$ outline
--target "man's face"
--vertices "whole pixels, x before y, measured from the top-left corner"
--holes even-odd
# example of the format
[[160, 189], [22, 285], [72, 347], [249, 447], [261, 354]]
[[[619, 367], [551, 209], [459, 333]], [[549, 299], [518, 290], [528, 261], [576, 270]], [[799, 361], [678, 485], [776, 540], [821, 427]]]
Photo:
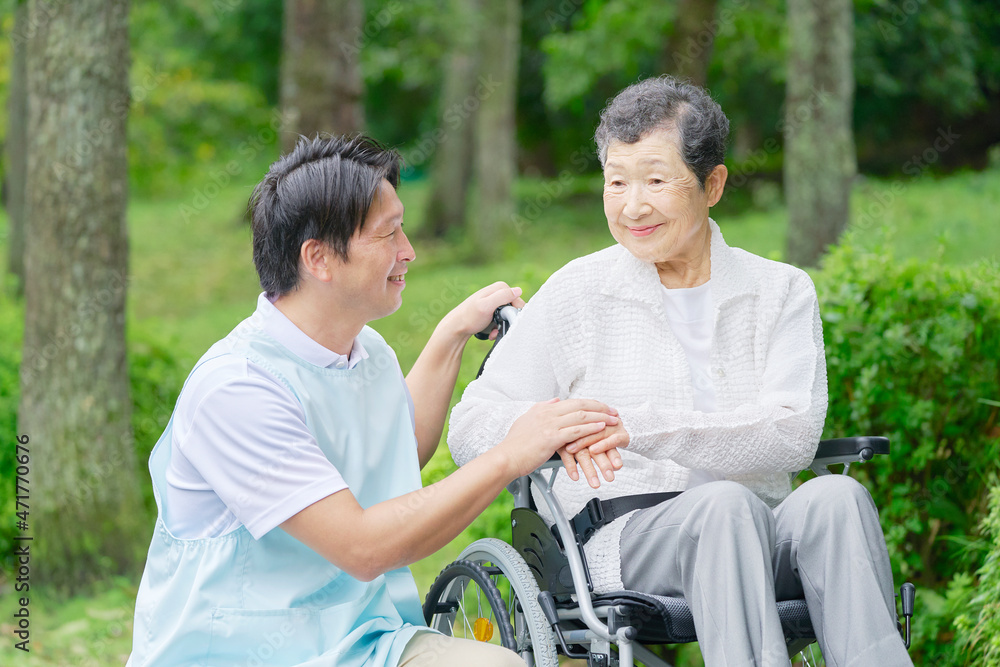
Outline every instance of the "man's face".
[[334, 279], [336, 292], [348, 300], [348, 306], [365, 314], [366, 322], [390, 315], [401, 307], [408, 262], [415, 260], [415, 252], [402, 229], [404, 208], [394, 189], [388, 181], [383, 179], [367, 215], [365, 225], [352, 236], [348, 248], [348, 261], [335, 260]]

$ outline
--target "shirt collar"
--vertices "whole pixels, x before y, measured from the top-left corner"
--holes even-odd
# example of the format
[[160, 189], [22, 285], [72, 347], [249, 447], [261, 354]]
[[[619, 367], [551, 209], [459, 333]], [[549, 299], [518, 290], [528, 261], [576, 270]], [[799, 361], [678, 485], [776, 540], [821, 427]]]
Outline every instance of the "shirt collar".
[[257, 308], [254, 317], [262, 330], [294, 354], [309, 363], [325, 368], [352, 369], [369, 356], [357, 337], [354, 341], [349, 355], [339, 354], [323, 346], [307, 335], [282, 313], [262, 292], [258, 297]]
[[[616, 261], [618, 274], [614, 280], [604, 281], [600, 291], [616, 298], [641, 301], [659, 308], [662, 302], [662, 287], [655, 265], [638, 259], [622, 246], [618, 245]], [[711, 277], [713, 300], [717, 306], [728, 300], [754, 291], [755, 285], [751, 276], [744, 268], [742, 258], [737, 250], [728, 246], [716, 222], [709, 217], [711, 232], [710, 250], [711, 254]]]

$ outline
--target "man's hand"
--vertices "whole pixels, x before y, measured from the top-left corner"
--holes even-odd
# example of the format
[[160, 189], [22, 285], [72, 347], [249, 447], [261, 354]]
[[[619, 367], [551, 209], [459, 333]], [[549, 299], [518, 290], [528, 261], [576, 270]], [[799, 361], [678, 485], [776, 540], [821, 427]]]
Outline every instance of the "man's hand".
[[603, 430], [579, 439], [560, 449], [559, 454], [571, 479], [575, 481], [579, 479], [577, 468], [578, 463], [591, 487], [597, 489], [600, 485], [599, 468], [608, 482], [614, 481], [614, 471], [622, 468], [622, 459], [618, 449], [627, 447], [630, 437], [620, 421], [616, 424], [606, 426]]
[[[522, 291], [520, 287], [509, 287], [506, 282], [499, 281], [477, 291], [457, 306], [442, 319], [439, 328], [466, 339], [490, 326], [495, 309], [510, 303], [517, 308], [523, 308], [526, 304], [521, 298]], [[491, 341], [496, 337], [497, 329], [490, 334]]]
[[527, 475], [551, 458], [552, 454], [567, 445], [620, 424], [616, 411], [604, 404], [591, 399], [570, 399], [562, 401], [555, 398], [534, 405], [511, 426], [507, 436], [497, 447], [506, 452], [513, 467], [512, 472], [517, 476]]

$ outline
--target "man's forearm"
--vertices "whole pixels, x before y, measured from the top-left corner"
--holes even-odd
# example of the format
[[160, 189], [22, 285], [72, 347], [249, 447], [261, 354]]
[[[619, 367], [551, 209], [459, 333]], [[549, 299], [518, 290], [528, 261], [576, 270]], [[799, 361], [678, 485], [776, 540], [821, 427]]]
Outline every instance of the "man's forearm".
[[419, 457], [421, 468], [427, 463], [435, 452], [441, 437], [447, 412], [460, 368], [463, 349], [469, 337], [449, 332], [443, 321], [434, 331], [406, 378], [406, 382], [414, 402], [416, 429]]
[[[439, 550], [462, 532], [497, 496], [517, 474], [509, 458], [500, 450], [493, 450], [435, 484], [363, 509], [348, 490], [336, 493], [313, 504], [282, 524], [282, 528], [352, 576], [362, 580], [370, 580], [387, 571], [410, 564]], [[345, 535], [337, 526], [351, 525], [350, 535]]]

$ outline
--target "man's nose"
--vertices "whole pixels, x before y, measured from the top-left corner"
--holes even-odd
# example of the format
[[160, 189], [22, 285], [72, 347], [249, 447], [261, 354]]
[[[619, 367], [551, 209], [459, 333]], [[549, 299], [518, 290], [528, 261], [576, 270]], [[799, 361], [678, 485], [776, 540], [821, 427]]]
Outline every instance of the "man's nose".
[[401, 230], [400, 230], [402, 237], [403, 247], [398, 251], [397, 256], [398, 261], [404, 261], [409, 262], [415, 260], [415, 251], [406, 234]]

